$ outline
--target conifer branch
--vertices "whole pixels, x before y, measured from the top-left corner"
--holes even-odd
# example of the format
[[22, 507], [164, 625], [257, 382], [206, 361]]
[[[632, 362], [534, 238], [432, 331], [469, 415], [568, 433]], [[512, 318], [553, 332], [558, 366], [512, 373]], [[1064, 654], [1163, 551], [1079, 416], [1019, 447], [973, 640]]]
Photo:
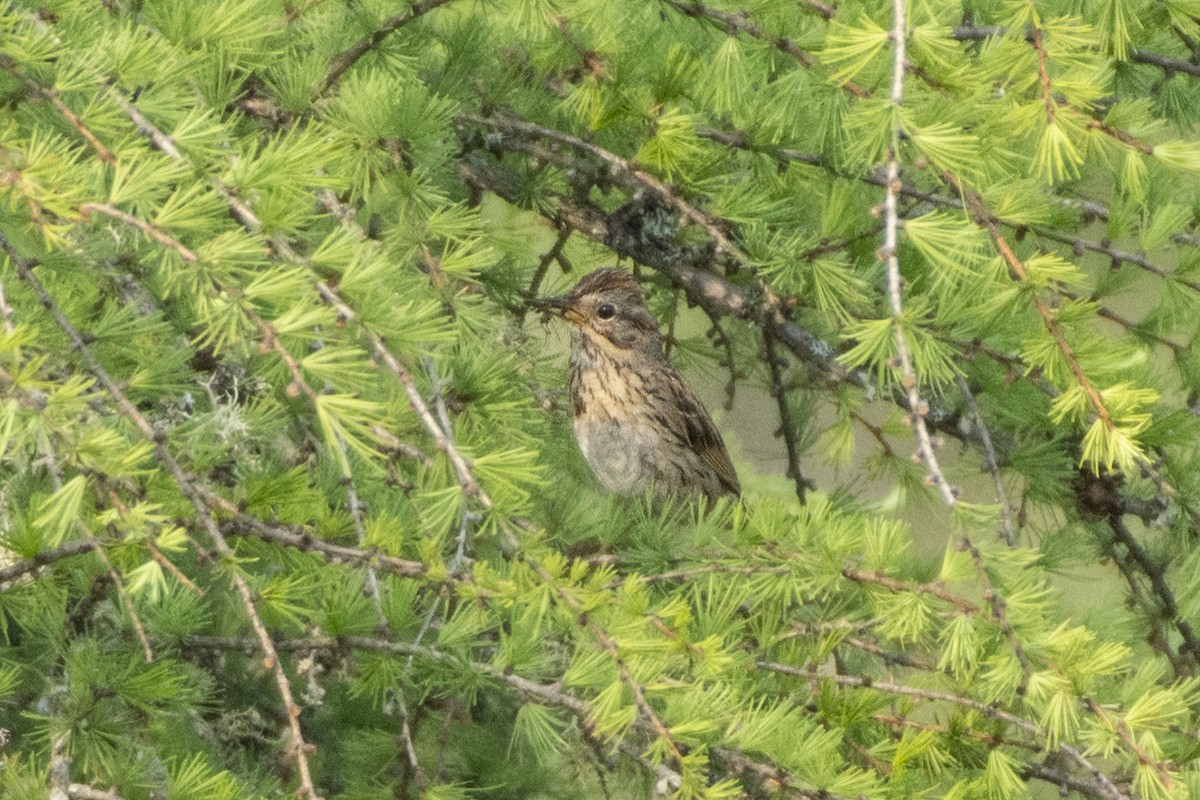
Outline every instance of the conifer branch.
[[1034, 723], [994, 705], [952, 693], [904, 685], [889, 681], [879, 681], [874, 678], [823, 672], [815, 668], [804, 668], [768, 661], [757, 661], [757, 667], [768, 671], [810, 679], [830, 681], [839, 685], [867, 689], [923, 700], [949, 703], [963, 707], [989, 718], [1008, 724], [1029, 734], [1049, 750], [1061, 753], [1087, 773], [1096, 783], [1096, 796], [1112, 800], [1132, 800], [1129, 796], [1118, 788], [1097, 765], [1087, 758], [1083, 748], [1052, 739], [1045, 730]]
[[1022, 682], [1016, 689], [1018, 696], [1024, 696], [1035, 669], [1007, 615], [1007, 604], [1002, 594], [998, 591], [988, 575], [982, 553], [969, 537], [965, 535], [960, 538], [959, 547], [970, 555], [976, 571], [977, 577], [982, 588], [983, 598], [990, 608], [992, 619], [996, 622], [1014, 654], [1022, 671]]
[[343, 75], [369, 52], [377, 47], [391, 34], [429, 12], [452, 1], [450, 0], [420, 0], [409, 6], [406, 10], [392, 16], [385, 20], [369, 34], [344, 51], [333, 57], [330, 61], [326, 75], [317, 93], [318, 98], [324, 96], [337, 85]]
[[[1168, 78], [1177, 72], [1200, 78], [1200, 64], [1180, 58], [1165, 55], [1140, 48], [1134, 48], [1129, 51], [1129, 61], [1160, 67]], [[960, 41], [980, 41], [1004, 35], [1007, 29], [1003, 26], [958, 26], [951, 31], [951, 38]]]
[[112, 152], [83, 122], [62, 100], [55, 88], [42, 86], [39, 82], [22, 72], [8, 55], [0, 55], [0, 66], [52, 105], [96, 152], [100, 159], [109, 164], [117, 164], [117, 158]]
[[[1106, 256], [1115, 264], [1128, 263], [1164, 279], [1171, 280], [1200, 293], [1200, 282], [1168, 271], [1152, 262], [1146, 255], [1117, 248], [1106, 242], [1097, 242], [1081, 237], [1057, 231], [1049, 227], [1004, 219], [988, 212], [988, 218], [995, 223], [1022, 233], [1029, 230], [1040, 237], [1068, 245], [1076, 255], [1091, 252]], [[881, 187], [887, 187], [886, 173], [871, 170], [865, 174], [846, 172], [819, 155], [806, 153], [789, 148], [755, 144], [744, 132], [702, 128], [697, 130], [697, 136], [726, 145], [731, 148], [768, 155], [782, 165], [793, 162], [819, 167], [839, 177], [858, 180]], [[948, 196], [901, 181], [899, 193], [916, 201], [930, 203], [944, 208], [961, 209], [965, 207], [959, 196]], [[1108, 219], [1108, 210], [1101, 204], [1088, 200], [1055, 198], [1065, 205], [1082, 211], [1085, 217]], [[1200, 242], [1194, 234], [1176, 234], [1171, 237], [1173, 243], [1188, 246], [1198, 246]]]
[[164, 133], [147, 118], [134, 103], [129, 100], [115, 87], [110, 89], [110, 95], [116, 103], [130, 119], [141, 133], [152, 141], [156, 148], [174, 160], [180, 162], [186, 161], [173, 139]]
[[802, 0], [802, 7], [813, 11], [822, 17], [825, 21], [830, 21], [837, 14], [837, 6], [825, 3], [820, 0]]
[[1179, 653], [1187, 652], [1194, 671], [1200, 660], [1200, 641], [1191, 625], [1181, 613], [1175, 593], [1166, 579], [1166, 565], [1157, 563], [1154, 560], [1125, 524], [1121, 515], [1113, 514], [1107, 519], [1115, 542], [1123, 545], [1141, 572], [1147, 577], [1152, 591], [1162, 605], [1161, 616], [1177, 629], [1183, 641]]
[[850, 417], [865, 429], [879, 445], [884, 454], [889, 458], [894, 458], [896, 454], [891, 444], [886, 437], [882, 427], [873, 423], [860, 413], [856, 412], [851, 412]]
[[1150, 755], [1145, 748], [1141, 746], [1133, 735], [1126, 721], [1119, 717], [1115, 718], [1091, 697], [1083, 697], [1083, 703], [1094, 714], [1100, 718], [1105, 725], [1110, 727], [1132, 752], [1136, 754], [1140, 764], [1148, 766], [1153, 769], [1164, 789], [1170, 793], [1174, 784], [1168, 765]]
[[[154, 661], [153, 651], [146, 633], [145, 628], [129, 595], [123, 578], [112, 562], [102, 545], [81, 519], [77, 519], [75, 524], [85, 540], [93, 542], [93, 549], [112, 581], [120, 603], [128, 617], [141, 647], [144, 660], [148, 664]], [[56, 488], [61, 488], [61, 480], [59, 480]]]
[[[703, 575], [785, 575], [793, 573], [793, 568], [786, 566], [754, 565], [747, 566], [717, 563], [712, 563], [700, 567], [688, 568], [636, 576], [635, 580], [644, 585], [665, 582], [670, 582], [686, 580]], [[618, 589], [627, 582], [628, 578], [622, 578], [605, 585], [606, 589]]]
[[957, 375], [956, 380], [960, 391], [974, 420], [984, 452], [984, 465], [992, 479], [1000, 509], [1001, 525], [997, 534], [1010, 548], [1017, 546], [1016, 533], [1013, 526], [1013, 517], [1007, 493], [1001, 478], [998, 462], [987, 424], [982, 415], [970, 386], [962, 375]]
[[165, 556], [152, 540], [147, 540], [143, 543], [153, 560], [169, 572], [187, 589], [198, 596], [205, 596], [206, 592], [192, 581], [185, 573]]
[[[454, 467], [463, 491], [475, 499], [486, 508], [491, 508], [491, 500], [478, 484], [465, 460], [447, 435], [433, 418], [416, 388], [413, 378], [383, 343], [382, 339], [364, 325], [359, 325], [375, 354], [403, 384], [410, 403], [432, 436], [439, 449], [446, 453]], [[264, 335], [264, 342], [278, 353], [293, 376], [293, 384], [315, 403], [317, 395], [304, 379], [298, 363], [279, 342], [271, 327], [243, 304], [240, 308]], [[238, 198], [215, 178], [211, 181], [229, 204], [232, 212], [250, 232], [261, 232], [262, 224], [249, 206]], [[167, 153], [177, 160], [182, 160], [183, 156], [174, 145], [173, 141], [138, 113], [136, 118], [132, 113], [137, 108], [127, 103], [126, 110], [145, 134], [150, 136]], [[335, 289], [319, 281], [316, 285], [319, 296], [333, 307], [343, 321], [348, 322], [357, 316], [341, 300]], [[299, 265], [305, 264], [283, 238], [278, 236], [271, 239], [271, 247], [287, 260]], [[450, 0], [428, 0], [426, 9], [416, 16]], [[321, 196], [323, 202], [337, 205], [336, 196]], [[354, 225], [352, 216], [338, 216], [343, 224]]]
[[947, 591], [940, 581], [925, 583], [915, 583], [901, 580], [877, 573], [872, 573], [848, 567], [841, 570], [842, 577], [858, 583], [874, 584], [895, 592], [905, 592], [930, 595], [953, 605], [962, 612], [968, 614], [976, 614], [979, 609], [976, 604], [962, 597]]
[[[118, 596], [119, 601], [128, 618], [142, 649], [143, 657], [146, 663], [152, 663], [154, 659], [153, 652], [143, 624], [128, 592], [123, 578], [112, 562], [103, 546], [81, 518], [75, 517], [74, 526], [84, 541], [88, 543], [112, 581]], [[52, 484], [56, 491], [61, 490], [64, 484], [62, 470], [52, 449], [48, 448], [45, 460]], [[16, 265], [19, 254], [11, 248], [11, 244], [0, 232], [0, 245]], [[0, 577], [0, 584], [4, 579]]]
[[[965, 735], [990, 746], [1001, 745], [1042, 753], [1044, 749], [1041, 744], [1001, 736], [992, 731], [979, 731], [955, 726], [920, 722], [897, 715], [875, 714], [872, 718], [895, 729], [899, 728], [953, 735]], [[1057, 786], [1063, 795], [1072, 790], [1083, 795], [1097, 797], [1105, 796], [1098, 785], [1038, 762], [1025, 762], [1019, 766], [1024, 780], [1037, 779]]]
[[[355, 531], [357, 544], [360, 548], [366, 546], [367, 534], [364, 519], [364, 509], [352, 474], [348, 467], [349, 459], [348, 447], [343, 435], [339, 432], [336, 437], [336, 443], [340, 456], [337, 460], [342, 474], [342, 481], [346, 489], [348, 508]], [[366, 567], [366, 585], [371, 597], [381, 629], [387, 629], [387, 619], [383, 609], [380, 584], [376, 568], [369, 563]]]
[[[594, 240], [611, 244], [619, 255], [629, 257], [669, 277], [672, 283], [683, 288], [691, 300], [711, 314], [756, 322], [773, 328], [778, 342], [787, 347], [797, 358], [819, 370], [831, 384], [845, 381], [860, 386], [867, 386], [870, 380], [860, 371], [849, 371], [836, 360], [836, 353], [830, 345], [802, 329], [784, 315], [780, 304], [757, 296], [750, 290], [736, 285], [714, 271], [710, 258], [696, 264], [688, 263], [686, 255], [675, 252], [668, 254], [654, 248], [627, 249], [622, 241], [612, 242], [621, 225], [615, 215], [562, 196], [555, 196], [556, 210], [540, 209], [554, 224], [565, 224]], [[487, 191], [511, 202], [520, 203], [520, 196], [512, 175], [502, 168], [483, 164], [469, 158], [459, 163], [459, 173], [468, 184], [482, 191]]]
[[396, 696], [396, 700], [399, 712], [400, 724], [400, 737], [407, 763], [416, 781], [418, 792], [423, 795], [428, 787], [428, 782], [416, 751], [416, 747], [413, 738], [410, 715], [407, 703], [402, 696]]
[[1200, 77], [1200, 64], [1180, 58], [1168, 56], [1136, 47], [1130, 51], [1130, 60], [1134, 62], [1156, 66], [1163, 70], [1169, 79], [1176, 72], [1186, 74], [1193, 77]]
[[331, 563], [341, 563], [372, 567], [401, 577], [425, 579], [430, 568], [422, 562], [408, 560], [380, 553], [372, 549], [363, 549], [334, 544], [318, 538], [298, 527], [267, 523], [243, 512], [227, 500], [201, 484], [197, 484], [196, 488], [199, 494], [212, 509], [232, 518], [223, 524], [230, 535], [250, 536], [296, 550], [315, 553]]
[[[566, 273], [568, 268], [563, 256], [563, 249], [574, 232], [572, 228], [565, 226], [560, 226], [555, 242], [547, 252], [543, 254], [530, 280], [526, 293], [527, 300], [538, 297], [544, 279], [551, 263], [557, 261]], [[523, 306], [518, 313], [518, 322], [523, 322], [527, 313], [528, 306]]]
[[[1138, 337], [1150, 340], [1172, 351], [1175, 355], [1179, 355], [1186, 347], [1155, 332], [1144, 329], [1142, 325], [1126, 318], [1104, 305], [1099, 303], [1092, 299], [1087, 302], [1094, 302], [1097, 316], [1115, 323], [1130, 333]], [[1082, 301], [1081, 295], [1064, 288], [1058, 288], [1058, 292], [1063, 296], [1073, 301]]]
[[[771, 34], [749, 18], [746, 12], [730, 13], [705, 5], [697, 0], [659, 0], [665, 5], [674, 9], [683, 15], [709, 22], [726, 31], [727, 35], [743, 33], [753, 38], [770, 44], [782, 52], [792, 57], [804, 68], [811, 69], [818, 65], [817, 59], [789, 39]], [[842, 88], [858, 99], [870, 97], [869, 91], [851, 81], [841, 83]]]
[[896, 351], [895, 361], [901, 375], [900, 382], [906, 394], [909, 416], [918, 444], [917, 453], [926, 468], [928, 479], [936, 488], [947, 506], [954, 506], [957, 494], [942, 473], [925, 420], [929, 406], [921, 397], [904, 329], [904, 315], [898, 255], [898, 198], [901, 180], [899, 158], [900, 142], [903, 134], [897, 117], [903, 102], [907, 35], [906, 0], [893, 0], [893, 24], [891, 35], [894, 51], [890, 102], [893, 110], [892, 126], [886, 171], [885, 197], [883, 206], [884, 220], [884, 244], [879, 256], [886, 266], [888, 297], [892, 318], [894, 344]]
[[[315, 635], [310, 637], [277, 640], [280, 651], [307, 651], [323, 649], [341, 653], [358, 650], [389, 653], [427, 660], [457, 671], [469, 671], [507, 685], [523, 700], [531, 697], [547, 705], [563, 708], [576, 717], [582, 734], [591, 741], [599, 743], [592, 710], [586, 701], [568, 692], [559, 684], [540, 683], [490, 663], [452, 654], [432, 646], [363, 636], [330, 637]], [[712, 755], [729, 765], [729, 771], [736, 775], [752, 775], [765, 785], [786, 786], [798, 795], [811, 800], [837, 800], [843, 796], [822, 791], [807, 790], [797, 786], [793, 776], [777, 765], [761, 762], [730, 748], [716, 746], [709, 749]], [[250, 652], [255, 649], [255, 642], [247, 637], [194, 635], [178, 641], [183, 648], [230, 649]], [[681, 775], [663, 764], [655, 764], [625, 743], [620, 743], [617, 748], [654, 776], [676, 786], [680, 785]], [[658, 734], [657, 728], [648, 719], [635, 722], [644, 733]]]
[[155, 226], [121, 210], [107, 203], [89, 203], [80, 204], [79, 210], [83, 216], [87, 217], [93, 214], [101, 214], [117, 220], [136, 228], [160, 244], [170, 248], [178, 253], [183, 260], [188, 263], [196, 263], [199, 259], [195, 253], [177, 240]]
[[664, 204], [678, 212], [681, 218], [701, 227], [713, 242], [718, 253], [727, 256], [738, 266], [749, 265], [749, 258], [725, 233], [725, 221], [691, 204], [674, 189], [658, 178], [642, 169], [634, 162], [570, 134], [513, 117], [496, 115], [486, 116], [470, 113], [457, 115], [456, 120], [484, 126], [511, 136], [544, 140], [567, 146], [598, 159], [607, 167], [610, 177], [630, 189], [647, 191]]
[[[360, 329], [376, 357], [402, 383], [409, 403], [434, 441], [438, 449], [447, 455], [454, 469], [462, 491], [488, 510], [492, 507], [491, 499], [475, 478], [469, 464], [443, 430], [421, 395], [412, 376], [395, 355], [390, 352], [380, 336], [364, 324], [360, 324]], [[341, 320], [348, 322], [356, 319], [358, 315], [343, 302], [337, 290], [321, 281], [314, 286], [321, 298], [333, 308]]]
[[[455, 541], [456, 545], [454, 555], [449, 566], [450, 575], [458, 575], [462, 569], [470, 564], [469, 543], [473, 518], [476, 518], [464, 502], [459, 510], [459, 526]], [[432, 359], [425, 357], [424, 362], [427, 374], [430, 380], [433, 403], [444, 434], [449, 442], [454, 445], [454, 431], [443, 392], [445, 383], [438, 373]]]
[[1145, 155], [1153, 155], [1153, 147], [1127, 132], [1109, 125], [1098, 119], [1091, 119], [1086, 126], [1090, 129], [1097, 130], [1123, 144]]
[[[1053, 339], [1096, 414], [1109, 432], [1115, 430], [1115, 425], [1110, 416], [1099, 391], [1085, 374], [1075, 354], [1048, 305], [1035, 293], [1030, 293], [1029, 297], [1042, 320], [1044, 326]], [[1011, 273], [1021, 284], [1028, 284], [1028, 274], [1023, 263], [1010, 247], [978, 193], [963, 184], [957, 176], [947, 172], [944, 177], [962, 196], [976, 223], [985, 229], [1008, 266]]]
[[[130, 400], [94, 355], [86, 339], [66, 316], [33, 271], [38, 262], [23, 257], [0, 232], [0, 247], [6, 251], [16, 268], [19, 277], [29, 285], [84, 361], [87, 367], [116, 403], [121, 413], [152, 443], [156, 458], [165, 468], [196, 512], [200, 523], [209, 535], [214, 547], [222, 558], [232, 562], [234, 554], [202, 499], [197, 489], [165, 445], [164, 437]], [[247, 617], [256, 633], [266, 669], [273, 671], [279, 693], [284, 704], [292, 739], [289, 749], [296, 762], [300, 781], [299, 792], [312, 800], [319, 800], [310, 775], [305, 742], [299, 724], [301, 709], [294, 701], [289, 681], [265, 627], [257, 611], [255, 596], [239, 569], [231, 568], [230, 575], [243, 603]]]
[[40, 552], [31, 557], [14, 562], [0, 568], [0, 589], [4, 588], [13, 581], [25, 575], [34, 573], [46, 566], [50, 566], [59, 561], [91, 552], [98, 544], [93, 540], [84, 539], [67, 542], [53, 549]]

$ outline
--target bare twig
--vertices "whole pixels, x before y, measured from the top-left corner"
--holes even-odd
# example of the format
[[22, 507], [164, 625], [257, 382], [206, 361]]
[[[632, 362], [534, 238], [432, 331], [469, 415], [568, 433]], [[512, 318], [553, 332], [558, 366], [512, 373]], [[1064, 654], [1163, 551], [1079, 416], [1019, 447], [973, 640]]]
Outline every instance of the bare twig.
[[886, 588], [894, 592], [909, 592], [919, 594], [928, 594], [951, 604], [964, 613], [975, 614], [979, 609], [977, 605], [962, 597], [947, 591], [940, 582], [933, 582], [920, 584], [897, 579], [877, 573], [869, 573], [861, 570], [850, 568], [843, 568], [842, 573], [843, 577], [855, 582], [873, 584]]
[[199, 260], [198, 256], [191, 250], [175, 239], [156, 227], [107, 203], [84, 203], [78, 208], [85, 216], [98, 213], [120, 221], [135, 227], [159, 243], [177, 252], [186, 263], [194, 263]]
[[770, 393], [775, 397], [780, 419], [780, 432], [784, 440], [788, 463], [787, 476], [793, 480], [797, 497], [803, 504], [806, 491], [810, 484], [801, 471], [799, 448], [795, 424], [792, 419], [792, 414], [783, 378], [780, 356], [776, 351], [772, 329], [767, 328], [762, 331], [766, 359], [768, 363], [770, 378]]
[[823, 672], [815, 668], [803, 668], [766, 661], [758, 661], [757, 666], [762, 669], [778, 673], [819, 680], [825, 680], [844, 686], [857, 687], [924, 700], [946, 702], [966, 708], [987, 717], [1013, 726], [1035, 737], [1051, 749], [1063, 754], [1095, 780], [1102, 796], [1111, 800], [1132, 800], [1123, 792], [1091, 761], [1087, 758], [1082, 749], [1060, 741], [1055, 743], [1044, 730], [1034, 723], [994, 705], [952, 693], [915, 687], [864, 677]]
[[1193, 666], [1200, 661], [1200, 641], [1190, 623], [1181, 615], [1178, 602], [1174, 592], [1166, 579], [1166, 564], [1157, 564], [1125, 524], [1122, 516], [1115, 514], [1109, 517], [1108, 523], [1113, 535], [1114, 541], [1124, 546], [1131, 557], [1150, 582], [1150, 587], [1162, 606], [1162, 616], [1177, 629], [1183, 641], [1180, 651], [1188, 651]]
[[447, 4], [450, 0], [423, 0], [411, 4], [406, 10], [392, 16], [385, 20], [369, 34], [358, 41], [349, 48], [331, 59], [326, 75], [317, 93], [318, 97], [326, 95], [340, 80], [344, 73], [369, 52], [377, 47], [391, 34], [437, 7]]
[[[897, 203], [901, 185], [899, 157], [900, 142], [903, 134], [897, 121], [892, 128], [886, 171], [884, 210], [884, 243], [880, 256], [886, 265], [888, 296], [893, 323], [893, 336], [897, 362], [901, 375], [901, 384], [907, 397], [909, 415], [918, 444], [917, 453], [925, 465], [929, 481], [936, 487], [946, 505], [953, 506], [956, 501], [956, 493], [942, 473], [925, 420], [929, 406], [921, 397], [904, 329], [901, 276], [899, 271], [898, 242], [899, 219]], [[897, 109], [903, 104], [907, 37], [906, 0], [893, 0], [893, 26], [891, 34], [894, 50], [890, 103]]]
[[974, 395], [964, 377], [959, 374], [956, 381], [977, 427], [979, 438], [984, 450], [984, 465], [992, 478], [998, 502], [1000, 506], [1001, 525], [997, 533], [1009, 547], [1016, 547], [1016, 536], [1013, 526], [1011, 509], [1005, 488], [1002, 481], [996, 455], [989, 430], [976, 402]]
[[[752, 38], [769, 43], [777, 49], [793, 58], [805, 68], [810, 69], [818, 65], [817, 59], [801, 48], [792, 40], [769, 33], [751, 19], [745, 12], [731, 13], [705, 5], [697, 0], [660, 0], [666, 5], [687, 16], [710, 22], [730, 33], [739, 32], [744, 33]], [[844, 89], [854, 96], [861, 99], [870, 96], [870, 91], [850, 81], [841, 84]]]
[[0, 588], [4, 588], [10, 582], [25, 575], [34, 573], [43, 567], [51, 565], [61, 560], [90, 552], [99, 545], [95, 540], [82, 539], [66, 543], [52, 550], [43, 551], [31, 557], [0, 568]]

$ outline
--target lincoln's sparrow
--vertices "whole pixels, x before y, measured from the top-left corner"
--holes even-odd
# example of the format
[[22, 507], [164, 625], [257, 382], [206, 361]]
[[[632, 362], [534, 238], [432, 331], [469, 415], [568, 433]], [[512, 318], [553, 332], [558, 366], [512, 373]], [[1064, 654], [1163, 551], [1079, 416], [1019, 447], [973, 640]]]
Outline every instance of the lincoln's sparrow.
[[656, 497], [702, 495], [711, 498], [739, 494], [739, 483], [722, 438], [705, 409], [664, 354], [662, 338], [635, 279], [619, 268], [597, 270], [583, 277], [568, 294], [544, 300], [539, 304], [543, 311], [565, 319], [572, 325], [569, 384], [575, 433], [581, 452], [602, 484], [613, 492], [636, 495], [652, 485]]

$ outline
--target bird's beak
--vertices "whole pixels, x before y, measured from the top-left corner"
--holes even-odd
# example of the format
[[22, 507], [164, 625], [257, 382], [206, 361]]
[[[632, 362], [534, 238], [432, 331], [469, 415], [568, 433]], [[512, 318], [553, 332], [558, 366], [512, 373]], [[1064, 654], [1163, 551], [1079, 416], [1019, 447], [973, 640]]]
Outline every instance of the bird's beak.
[[551, 316], [555, 316], [564, 319], [573, 324], [581, 324], [585, 318], [576, 306], [573, 299], [568, 294], [560, 296], [540, 299], [536, 302], [536, 307], [542, 312], [544, 321]]

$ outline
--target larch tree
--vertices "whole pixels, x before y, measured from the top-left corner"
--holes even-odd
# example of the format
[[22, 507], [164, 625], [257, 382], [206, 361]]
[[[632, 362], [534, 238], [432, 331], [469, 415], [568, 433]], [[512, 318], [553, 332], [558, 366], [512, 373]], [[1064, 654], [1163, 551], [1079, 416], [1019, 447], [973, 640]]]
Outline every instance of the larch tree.
[[[1200, 325], [1200, 3], [1189, 0], [254, 0], [12, 0], [0, 7], [0, 796], [7, 798], [722, 798], [1200, 798], [1200, 359], [1193, 344]], [[741, 501], [671, 508], [602, 492], [571, 439], [562, 341], [541, 324], [534, 300], [614, 263], [638, 275], [678, 364], [708, 379], [744, 487]], [[736, 431], [775, 431], [780, 458], [762, 458]], [[763, 398], [749, 420], [718, 406], [736, 395]]]

